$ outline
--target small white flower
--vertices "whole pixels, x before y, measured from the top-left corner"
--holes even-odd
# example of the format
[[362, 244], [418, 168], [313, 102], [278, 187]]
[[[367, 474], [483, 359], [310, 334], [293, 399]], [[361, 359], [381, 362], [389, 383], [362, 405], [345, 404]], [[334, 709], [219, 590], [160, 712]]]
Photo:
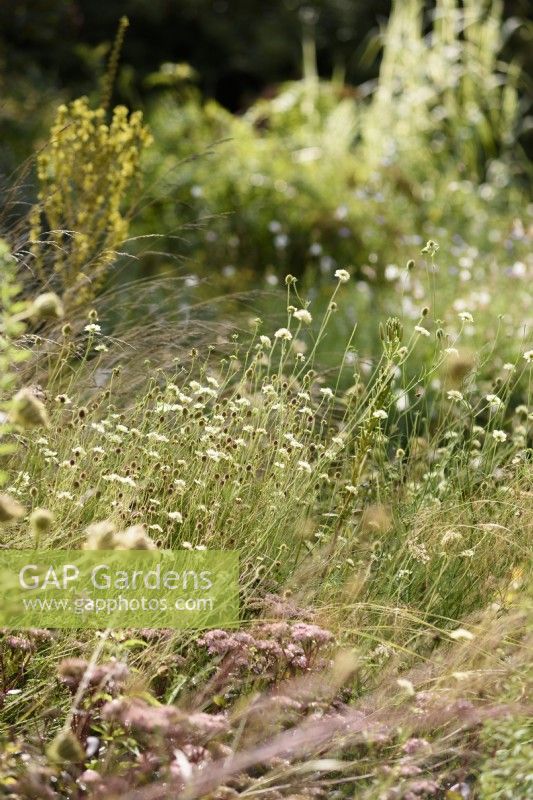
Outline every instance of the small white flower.
[[177, 412], [183, 411], [183, 406], [179, 404], [173, 403], [172, 404], [166, 403], [157, 403], [155, 409], [156, 413], [165, 413], [175, 411], [179, 411]]
[[84, 328], [85, 331], [89, 333], [101, 333], [101, 326], [95, 323], [88, 323]]
[[115, 473], [110, 473], [112, 474], [102, 476], [103, 480], [110, 482], [115, 482], [119, 483], [123, 485], [128, 485], [132, 487], [136, 487], [135, 481], [129, 476], [121, 476]]
[[206, 451], [207, 458], [208, 457], [217, 463], [224, 457], [224, 454], [214, 449], [211, 448]]
[[505, 442], [507, 438], [507, 433], [501, 430], [492, 430], [492, 436], [495, 441], [500, 442]]
[[430, 337], [430, 333], [427, 329], [422, 326], [418, 325], [417, 324], [414, 328], [415, 331], [426, 337]]
[[508, 362], [503, 365], [503, 369], [508, 372], [514, 372], [516, 368], [515, 365], [509, 362]]
[[527, 363], [533, 363], [533, 350], [529, 350], [529, 351], [524, 352], [523, 357]]
[[422, 254], [427, 254], [433, 257], [439, 249], [439, 245], [436, 241], [432, 240], [428, 240], [425, 246], [421, 251]]
[[289, 432], [284, 434], [284, 438], [288, 440], [291, 446], [297, 449], [301, 449], [303, 448], [303, 444], [298, 441], [291, 432]]
[[66, 491], [57, 491], [55, 496], [59, 499], [62, 499], [73, 500], [73, 496], [70, 492]]
[[296, 319], [304, 324], [309, 325], [312, 321], [312, 315], [308, 310], [304, 309], [300, 309], [294, 312], [295, 319]]
[[493, 394], [487, 394], [486, 399], [490, 405], [492, 409], [496, 409], [500, 408], [503, 404], [503, 402], [497, 395]]
[[272, 397], [277, 397], [277, 393], [275, 387], [271, 384], [265, 384], [262, 388], [262, 392], [265, 396]]
[[157, 432], [149, 432], [146, 436], [146, 438], [148, 438], [158, 442], [167, 443], [170, 441], [166, 436]]
[[340, 283], [345, 283], [349, 281], [350, 279], [350, 275], [348, 271], [344, 269], [337, 269], [334, 274], [334, 276], [338, 279]]
[[463, 395], [460, 391], [456, 390], [448, 390], [447, 395], [448, 399], [458, 401], [462, 401], [463, 399]]
[[260, 341], [261, 345], [262, 345], [267, 348], [271, 348], [272, 347], [272, 343], [270, 338], [266, 335], [262, 335], [259, 337]]
[[299, 461], [298, 462], [298, 466], [301, 471], [304, 471], [310, 474], [312, 470], [311, 466], [307, 461], [301, 460]]
[[351, 484], [347, 484], [345, 487], [345, 491], [350, 494], [355, 495], [358, 493], [358, 488], [355, 486]]
[[372, 413], [373, 418], [377, 419], [386, 420], [388, 416], [386, 411], [382, 409], [377, 410]]
[[473, 317], [471, 313], [466, 311], [461, 311], [458, 315], [459, 318], [464, 322], [473, 323]]
[[328, 387], [324, 387], [319, 390], [327, 399], [333, 399], [334, 395], [332, 389]]
[[457, 357], [459, 355], [459, 351], [455, 348], [453, 347], [448, 347], [450, 348], [446, 348], [444, 352], [448, 355], [451, 356]]
[[283, 327], [276, 331], [274, 335], [276, 339], [291, 340], [292, 338], [292, 334], [287, 328]]
[[167, 517], [168, 515], [168, 518], [174, 521], [181, 523], [183, 522], [183, 517], [180, 511], [174, 511], [172, 512], [168, 512]]

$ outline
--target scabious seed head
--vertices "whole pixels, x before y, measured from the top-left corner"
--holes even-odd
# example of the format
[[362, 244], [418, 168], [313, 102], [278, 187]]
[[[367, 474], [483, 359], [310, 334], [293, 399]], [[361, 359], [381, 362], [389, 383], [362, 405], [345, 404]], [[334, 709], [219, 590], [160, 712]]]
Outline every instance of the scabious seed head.
[[47, 748], [46, 753], [48, 760], [56, 764], [79, 763], [85, 759], [85, 754], [81, 744], [75, 735], [71, 731], [65, 732], [63, 731], [57, 735]]
[[143, 525], [135, 525], [122, 532], [115, 535], [114, 540], [114, 549], [135, 550], [156, 550], [157, 548], [154, 542], [148, 535]]
[[0, 524], [10, 523], [24, 516], [26, 512], [24, 507], [15, 499], [10, 495], [2, 493], [0, 496]]
[[14, 397], [11, 402], [10, 415], [12, 422], [24, 429], [43, 427], [48, 427], [49, 423], [47, 412], [43, 403], [37, 398], [32, 390], [26, 387], [20, 390]]
[[53, 514], [49, 510], [42, 508], [37, 508], [30, 514], [30, 524], [33, 534], [40, 534], [47, 533], [50, 529], [54, 520]]
[[116, 531], [115, 525], [111, 521], [107, 520], [98, 523], [94, 523], [86, 528], [86, 540], [82, 549], [91, 550], [103, 550], [114, 549], [114, 538]]
[[64, 310], [62, 302], [58, 295], [53, 292], [47, 292], [36, 297], [30, 307], [29, 313], [32, 318], [36, 320], [51, 319], [61, 319], [64, 315]]

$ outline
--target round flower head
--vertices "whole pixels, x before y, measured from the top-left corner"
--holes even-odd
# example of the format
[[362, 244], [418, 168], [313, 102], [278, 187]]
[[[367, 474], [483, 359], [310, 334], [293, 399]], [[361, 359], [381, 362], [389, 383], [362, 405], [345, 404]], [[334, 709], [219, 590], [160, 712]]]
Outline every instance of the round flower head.
[[417, 324], [414, 328], [415, 331], [422, 335], [426, 337], [430, 337], [430, 333], [427, 329], [422, 326], [418, 325]]
[[497, 395], [493, 394], [487, 394], [486, 399], [493, 410], [500, 408], [503, 404], [503, 401]]
[[69, 731], [67, 732], [60, 732], [50, 744], [47, 749], [46, 753], [47, 757], [52, 763], [61, 764], [82, 763], [85, 758], [85, 752], [81, 744], [73, 732]]
[[30, 517], [30, 525], [34, 534], [40, 534], [48, 532], [53, 524], [53, 515], [49, 510], [42, 508], [36, 508], [32, 513]]
[[24, 516], [26, 512], [23, 506], [15, 499], [9, 495], [1, 493], [0, 496], [0, 524], [5, 523], [9, 523], [17, 520]]
[[114, 524], [109, 521], [102, 521], [104, 522], [94, 523], [86, 529], [87, 537], [82, 549], [91, 550], [105, 550], [114, 548], [114, 538], [116, 531]]
[[439, 245], [436, 241], [432, 240], [428, 240], [425, 246], [421, 251], [422, 254], [426, 254], [432, 256], [434, 256], [439, 249]]
[[101, 327], [99, 324], [95, 323], [88, 323], [84, 328], [85, 331], [89, 333], [101, 333]]
[[533, 363], [533, 350], [528, 350], [530, 351], [526, 351], [523, 355], [524, 360], [528, 363]]
[[312, 321], [312, 316], [308, 310], [304, 309], [299, 309], [294, 312], [294, 317], [299, 321], [305, 324], [310, 324]]
[[37, 296], [31, 305], [30, 310], [30, 316], [36, 320], [49, 318], [56, 319], [61, 319], [64, 315], [64, 311], [62, 302], [58, 295], [53, 292], [48, 292]]
[[500, 430], [493, 430], [492, 435], [493, 439], [498, 442], [505, 442], [507, 438], [507, 434], [504, 431]]
[[143, 525], [135, 525], [120, 533], [115, 536], [115, 548], [123, 550], [157, 550], [156, 545], [148, 535]]
[[283, 327], [276, 331], [274, 335], [276, 339], [278, 339], [287, 340], [287, 341], [292, 339], [292, 334], [287, 328]]
[[11, 403], [10, 416], [12, 421], [16, 424], [25, 429], [37, 427], [48, 427], [48, 416], [44, 404], [38, 399], [30, 388], [22, 388], [14, 397]]
[[350, 277], [350, 275], [348, 271], [344, 269], [339, 269], [335, 271], [334, 276], [338, 279], [340, 283], [345, 283], [349, 281]]

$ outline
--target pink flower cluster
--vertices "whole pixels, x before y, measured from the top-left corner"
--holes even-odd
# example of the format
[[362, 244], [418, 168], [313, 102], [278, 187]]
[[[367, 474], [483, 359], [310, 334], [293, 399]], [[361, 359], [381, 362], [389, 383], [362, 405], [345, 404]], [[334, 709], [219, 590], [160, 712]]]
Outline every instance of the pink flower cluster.
[[199, 645], [205, 647], [210, 655], [220, 656], [230, 673], [238, 673], [248, 670], [254, 673], [271, 676], [287, 669], [308, 671], [315, 665], [317, 652], [333, 640], [332, 633], [312, 623], [302, 622], [291, 623], [279, 621], [256, 626], [251, 632], [240, 631], [210, 630], [197, 641]]
[[76, 691], [82, 680], [86, 680], [88, 688], [105, 688], [108, 692], [122, 686], [129, 675], [129, 669], [124, 663], [113, 660], [105, 664], [91, 666], [85, 659], [72, 657], [63, 660], [58, 667], [58, 677], [61, 683], [66, 686], [72, 691]]
[[178, 741], [183, 745], [199, 744], [228, 730], [228, 722], [225, 716], [221, 714], [216, 715], [200, 712], [189, 713], [171, 705], [151, 705], [139, 698], [122, 697], [110, 701], [103, 706], [102, 713], [102, 718], [108, 721], [118, 723], [125, 729], [147, 734], [160, 733], [167, 739]]

